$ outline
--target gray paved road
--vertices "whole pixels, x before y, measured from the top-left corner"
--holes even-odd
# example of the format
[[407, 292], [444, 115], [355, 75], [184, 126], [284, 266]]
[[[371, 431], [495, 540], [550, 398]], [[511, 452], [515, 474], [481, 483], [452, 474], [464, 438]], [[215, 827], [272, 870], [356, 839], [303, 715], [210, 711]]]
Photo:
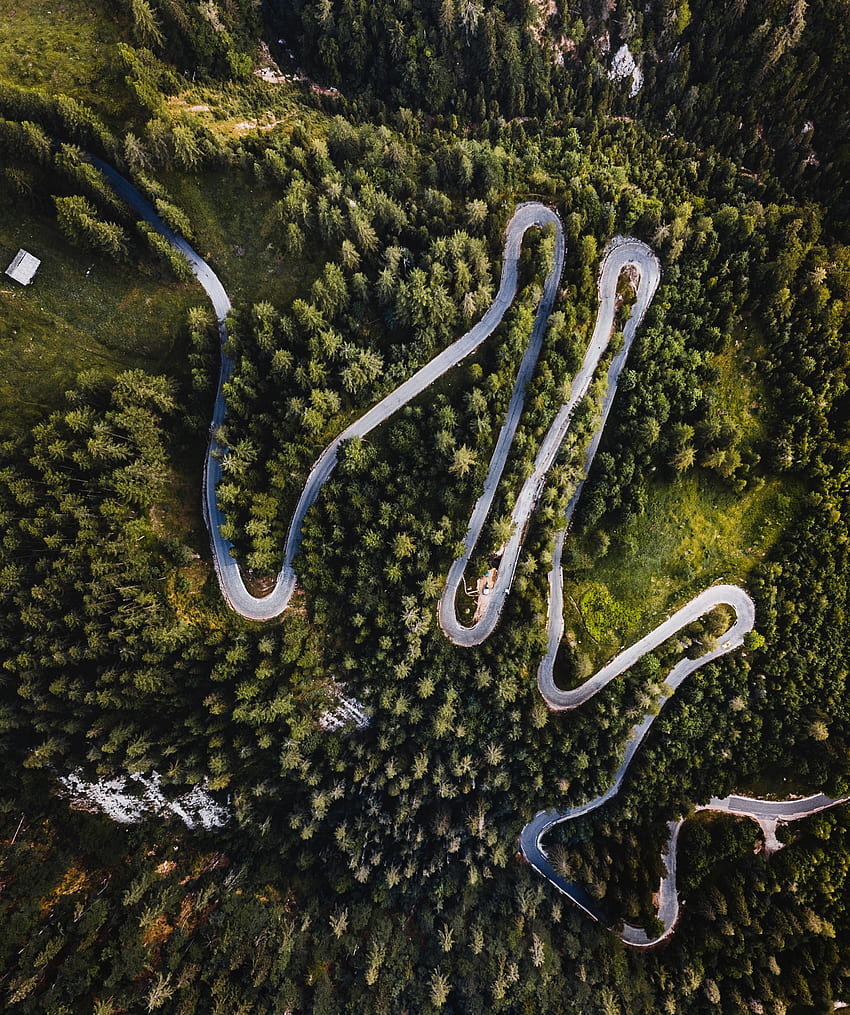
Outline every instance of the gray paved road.
[[[233, 367], [224, 350], [226, 316], [232, 307], [221, 282], [204, 259], [160, 219], [151, 205], [129, 182], [102, 161], [92, 158], [120, 195], [183, 254], [212, 302], [221, 330], [221, 368], [204, 471], [203, 505], [216, 572], [223, 595], [231, 608], [247, 619], [266, 621], [285, 611], [297, 581], [293, 565], [299, 549], [304, 518], [336, 465], [338, 449], [344, 439], [365, 436], [473, 352], [495, 330], [515, 298], [519, 255], [524, 234], [530, 228], [552, 226], [555, 232], [554, 262], [545, 282], [533, 329], [516, 379], [505, 422], [499, 435], [481, 496], [476, 502], [465, 539], [463, 556], [452, 564], [439, 608], [440, 622], [447, 636], [459, 645], [476, 645], [486, 639], [497, 624], [512, 580], [528, 521], [540, 495], [546, 475], [568, 431], [573, 412], [588, 390], [598, 362], [608, 344], [614, 321], [617, 279], [626, 266], [632, 266], [640, 276], [638, 299], [624, 331], [624, 346], [610, 369], [602, 426], [635, 332], [656, 289], [661, 273], [656, 257], [643, 242], [620, 238], [607, 247], [600, 271], [600, 306], [595, 329], [581, 369], [573, 380], [569, 401], [560, 411], [538, 452], [532, 474], [522, 487], [512, 513], [514, 530], [503, 555], [497, 582], [479, 622], [472, 629], [461, 626], [455, 614], [454, 596], [488, 515], [521, 416], [527, 385], [537, 360], [562, 273], [565, 250], [563, 228], [555, 212], [536, 201], [518, 206], [507, 226], [499, 290], [484, 317], [465, 334], [359, 418], [329, 444], [311, 469], [289, 526], [281, 570], [269, 596], [255, 597], [246, 588], [230, 542], [220, 536], [224, 517], [215, 497], [222, 470], [214, 435], [226, 416], [223, 387]], [[586, 460], [589, 468], [598, 439], [598, 435]], [[550, 618], [560, 615], [560, 611], [550, 611]]]
[[[670, 835], [664, 854], [666, 870], [661, 879], [656, 899], [658, 918], [662, 925], [662, 931], [652, 938], [644, 929], [626, 924], [619, 928], [614, 925], [610, 918], [582, 887], [565, 879], [554, 868], [542, 845], [542, 839], [555, 825], [576, 819], [600, 807], [615, 795], [617, 790], [609, 791], [588, 804], [565, 810], [552, 809], [539, 812], [523, 829], [520, 841], [523, 854], [528, 862], [540, 875], [593, 919], [615, 931], [627, 945], [639, 948], [655, 947], [669, 938], [674, 931], [679, 917], [681, 904], [676, 883], [677, 843], [683, 819], [668, 824]], [[845, 802], [848, 798], [834, 799], [821, 793], [797, 800], [771, 801], [737, 796], [721, 799], [714, 798], [708, 804], [697, 807], [698, 811], [715, 811], [753, 818], [760, 821], [793, 822]]]
[[818, 793], [804, 798], [775, 801], [734, 795], [724, 798], [712, 798], [709, 804], [700, 806], [696, 810], [705, 810], [720, 811], [740, 816], [781, 821], [792, 821], [807, 817], [845, 801], [847, 798], [833, 799], [822, 793]]
[[[297, 580], [293, 564], [299, 549], [304, 518], [335, 467], [340, 443], [349, 438], [365, 436], [478, 348], [495, 330], [516, 296], [518, 263], [523, 238], [528, 229], [552, 226], [555, 231], [555, 255], [507, 416], [494, 456], [500, 476], [521, 413], [525, 386], [534, 366], [563, 269], [564, 239], [561, 222], [552, 210], [537, 202], [518, 205], [506, 229], [500, 287], [490, 307], [477, 324], [364, 414], [330, 443], [311, 469], [288, 529], [281, 571], [269, 596], [255, 597], [246, 588], [230, 543], [220, 535], [224, 517], [216, 501], [216, 489], [222, 473], [214, 435], [227, 413], [222, 389], [233, 367], [224, 350], [226, 335], [225, 321], [231, 305], [222, 284], [205, 260], [181, 237], [174, 233], [159, 217], [148, 201], [124, 178], [101, 160], [90, 157], [124, 200], [186, 257], [190, 267], [210, 298], [221, 328], [221, 369], [204, 471], [203, 507], [210, 538], [214, 564], [222, 593], [232, 609], [249, 620], [266, 621], [280, 615], [287, 607]], [[498, 479], [497, 475], [476, 506], [478, 531], [483, 524]]]
[[[539, 354], [539, 349], [558, 279], [550, 272], [532, 336], [517, 377], [507, 417], [492, 457], [483, 492], [475, 506], [464, 541], [464, 553], [451, 566], [439, 607], [439, 618], [442, 629], [455, 644], [468, 647], [482, 643], [496, 627], [513, 580], [527, 525], [542, 492], [546, 477], [568, 432], [575, 410], [589, 390], [596, 368], [610, 341], [614, 324], [617, 282], [623, 271], [630, 267], [639, 277], [637, 297], [624, 331], [624, 341], [610, 368], [601, 421], [586, 459], [585, 474], [589, 468], [636, 331], [655, 293], [660, 277], [660, 266], [653, 252], [641, 241], [619, 237], [607, 247], [600, 267], [599, 288], [600, 303], [595, 327], [580, 369], [573, 379], [568, 400], [561, 408], [545, 437], [537, 454], [532, 471], [520, 490], [511, 513], [512, 533], [503, 552], [495, 585], [477, 622], [471, 627], [462, 626], [456, 615], [455, 597], [489, 512], [496, 489], [505, 465], [524, 401], [525, 388]], [[558, 222], [559, 253], [563, 258], [563, 235]], [[570, 504], [570, 515], [580, 491], [580, 487]], [[550, 612], [550, 627], [555, 613]]]
[[[741, 646], [745, 636], [754, 626], [755, 614], [754, 605], [748, 594], [737, 585], [715, 585], [700, 593], [647, 635], [622, 652], [579, 687], [571, 690], [560, 690], [555, 684], [553, 675], [554, 655], [551, 644], [538, 672], [538, 686], [549, 707], [555, 710], [573, 709], [586, 702], [613, 680], [629, 669], [644, 655], [658, 647], [679, 631], [720, 605], [730, 605], [736, 613], [736, 620], [726, 632], [717, 638], [718, 647], [694, 660], [682, 659], [665, 680], [675, 690], [686, 676], [707, 663]], [[556, 606], [550, 605], [550, 615]]]
[[[447, 635], [459, 645], [479, 645], [495, 628], [512, 580], [527, 522], [541, 493], [545, 477], [567, 433], [575, 409], [588, 390], [594, 372], [610, 338], [614, 317], [617, 279], [628, 266], [639, 275], [637, 300], [624, 330], [624, 344], [611, 363], [600, 423], [587, 452], [584, 476], [592, 463], [634, 335], [657, 288], [661, 270], [652, 251], [640, 241], [618, 238], [607, 249], [600, 269], [600, 307], [592, 338], [581, 369], [572, 382], [570, 396], [543, 441], [531, 475], [521, 489], [512, 513], [514, 531], [502, 558], [497, 583], [484, 614], [471, 629], [459, 624], [454, 607], [455, 594], [488, 514], [523, 407], [525, 389], [537, 359], [563, 267], [565, 237], [556, 213], [536, 202], [519, 206], [507, 226], [500, 289], [482, 320], [351, 425], [326, 448], [311, 470], [289, 528], [282, 569], [272, 594], [260, 599], [247, 592], [229, 543], [219, 534], [223, 518], [214, 495], [221, 472], [214, 435], [226, 415], [223, 386], [233, 368], [224, 350], [230, 301], [218, 277], [192, 247], [161, 220], [151, 205], [128, 181], [100, 159], [89, 156], [122, 198], [184, 255], [213, 305], [221, 329], [221, 369], [205, 465], [203, 503], [219, 583], [228, 605], [246, 618], [263, 621], [279, 615], [288, 605], [296, 580], [292, 565], [299, 548], [303, 520], [334, 468], [341, 440], [364, 436], [476, 349], [496, 328], [516, 295], [518, 258], [524, 233], [532, 227], [555, 227], [555, 256], [482, 493], [471, 517], [462, 555], [452, 566], [440, 605], [440, 622]], [[733, 607], [737, 618], [716, 649], [695, 660], [684, 659], [673, 668], [666, 682], [672, 694], [686, 677], [704, 664], [740, 646], [755, 620], [751, 597], [735, 586], [717, 585], [702, 593], [575, 690], [560, 691], [551, 674], [563, 631], [561, 554], [566, 533], [583, 486], [582, 479], [567, 509], [566, 525], [556, 538], [550, 582], [548, 649], [538, 673], [538, 686], [550, 709], [572, 709], [585, 702], [639, 659], [686, 625], [722, 603]], [[666, 697], [661, 695], [656, 709], [634, 728], [611, 787], [596, 799], [573, 808], [541, 810], [523, 829], [520, 840], [524, 856], [539, 874], [596, 920], [608, 923], [595, 902], [578, 886], [568, 882], [555, 872], [542, 846], [543, 836], [557, 824], [575, 820], [604, 805], [618, 793], [627, 771]], [[800, 800], [772, 801], [736, 796], [713, 800], [698, 809], [722, 811], [769, 821], [793, 821], [843, 802], [819, 794]], [[682, 821], [670, 823], [666, 873], [658, 889], [659, 918], [665, 930], [651, 940], [644, 930], [626, 925], [619, 933], [626, 943], [640, 948], [658, 944], [672, 933], [680, 910], [676, 884], [676, 845]]]

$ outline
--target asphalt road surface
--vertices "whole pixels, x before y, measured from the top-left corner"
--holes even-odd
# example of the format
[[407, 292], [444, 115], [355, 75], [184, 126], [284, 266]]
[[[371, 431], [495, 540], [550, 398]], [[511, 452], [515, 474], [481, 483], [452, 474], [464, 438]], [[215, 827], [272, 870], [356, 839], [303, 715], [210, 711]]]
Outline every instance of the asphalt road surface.
[[297, 580], [293, 564], [299, 549], [304, 518], [336, 466], [339, 443], [350, 438], [364, 437], [473, 352], [492, 334], [515, 299], [518, 277], [518, 262], [524, 235], [531, 228], [553, 227], [555, 234], [555, 255], [545, 285], [529, 344], [523, 359], [508, 414], [493, 457], [500, 464], [494, 481], [490, 477], [473, 516], [478, 532], [483, 524], [521, 414], [526, 385], [536, 362], [563, 268], [564, 238], [561, 222], [551, 209], [537, 202], [518, 205], [506, 228], [500, 288], [482, 320], [350, 425], [326, 447], [310, 471], [289, 526], [282, 566], [272, 591], [265, 597], [256, 597], [247, 590], [232, 551], [232, 544], [221, 536], [220, 528], [225, 519], [216, 501], [216, 488], [221, 475], [221, 461], [214, 435], [226, 416], [223, 387], [233, 367], [225, 351], [226, 321], [231, 305], [223, 286], [209, 265], [190, 245], [163, 222], [149, 202], [126, 179], [102, 161], [90, 155], [91, 160], [109, 180], [118, 194], [182, 253], [210, 299], [219, 322], [221, 338], [221, 368], [204, 470], [203, 505], [216, 572], [223, 596], [233, 610], [249, 620], [266, 621], [279, 616], [288, 606]]
[[[653, 252], [641, 241], [619, 237], [607, 247], [600, 268], [598, 313], [594, 330], [580, 369], [573, 379], [568, 400], [561, 408], [541, 444], [531, 473], [522, 486], [511, 513], [512, 533], [502, 553], [497, 579], [485, 609], [474, 626], [466, 627], [457, 620], [455, 597], [485, 522], [506, 461], [523, 406], [526, 385], [535, 364], [560, 273], [558, 255], [563, 258], [563, 234], [558, 221], [555, 267], [548, 277], [531, 338], [517, 377], [507, 417], [492, 457], [483, 492], [475, 506], [464, 542], [464, 553], [451, 566], [439, 606], [439, 618], [442, 629], [455, 644], [468, 647], [482, 643], [496, 627], [513, 580], [527, 525], [543, 489], [546, 477], [568, 432], [576, 408], [587, 394], [600, 360], [608, 346], [613, 331], [616, 308], [617, 281], [628, 267], [638, 276], [637, 298], [623, 332], [623, 345], [611, 364], [601, 420], [586, 458], [585, 476], [590, 467], [615, 393], [620, 373], [626, 361], [636, 331], [653, 297], [660, 279], [660, 266]], [[570, 515], [580, 492], [580, 485], [571, 502]]]
[[[203, 258], [160, 219], [152, 205], [125, 178], [95, 156], [89, 156], [121, 197], [183, 254], [211, 301], [219, 323], [221, 342], [221, 367], [204, 469], [203, 504], [216, 572], [223, 595], [232, 609], [249, 620], [267, 621], [283, 613], [297, 582], [293, 562], [299, 550], [303, 520], [336, 465], [339, 444], [350, 437], [363, 437], [475, 350], [496, 328], [516, 296], [518, 259], [526, 230], [553, 226], [555, 234], [554, 258], [482, 492], [473, 511], [464, 544], [464, 553], [452, 564], [439, 608], [439, 620], [446, 635], [458, 645], [474, 646], [486, 639], [496, 626], [509, 591], [528, 522], [541, 493], [546, 476], [569, 429], [574, 411], [586, 394], [613, 331], [617, 282], [627, 268], [638, 278], [636, 301], [624, 330], [624, 342], [609, 368], [600, 422], [588, 448], [584, 472], [585, 478], [596, 452], [632, 342], [660, 280], [660, 266], [653, 252], [641, 241], [619, 237], [607, 247], [600, 269], [598, 319], [580, 370], [573, 379], [568, 402], [560, 409], [536, 456], [533, 471], [520, 490], [511, 515], [513, 531], [500, 563], [497, 581], [481, 617], [471, 628], [460, 625], [455, 612], [456, 593], [491, 507], [521, 415], [527, 384], [535, 366], [562, 272], [565, 248], [562, 225], [554, 211], [536, 202], [518, 206], [506, 229], [502, 273], [498, 293], [481, 321], [343, 431], [323, 452], [310, 472], [289, 527], [282, 568], [270, 595], [257, 598], [247, 591], [229, 542], [219, 534], [224, 518], [215, 499], [221, 468], [214, 435], [227, 413], [222, 389], [233, 367], [224, 350], [230, 301], [218, 277]], [[665, 679], [671, 694], [692, 671], [740, 646], [754, 622], [754, 605], [745, 591], [733, 585], [716, 585], [697, 596], [637, 643], [624, 651], [576, 690], [558, 690], [553, 679], [554, 662], [563, 633], [561, 552], [585, 479], [581, 480], [567, 508], [565, 526], [556, 538], [549, 582], [548, 649], [538, 671], [538, 687], [552, 710], [575, 709], [683, 627], [722, 603], [733, 607], [737, 618], [715, 648], [695, 660], [682, 659]], [[604, 805], [618, 793], [631, 762], [668, 695], [661, 694], [654, 709], [633, 730], [611, 787], [599, 797], [575, 808], [542, 810], [521, 830], [522, 853], [537, 872], [594, 919], [616, 930], [628, 945], [650, 948], [669, 937], [681, 910], [676, 885], [677, 838], [683, 821], [671, 822], [665, 874], [658, 889], [658, 915], [664, 931], [652, 939], [641, 927], [614, 927], [588, 893], [556, 873], [541, 843], [553, 826], [578, 819]], [[790, 822], [844, 802], [819, 794], [800, 800], [772, 801], [736, 796], [713, 800], [699, 808], [750, 817], [761, 822]]]
[[[556, 871], [542, 845], [542, 839], [555, 825], [576, 819], [601, 806], [613, 797], [619, 789], [619, 785], [587, 804], [560, 811], [553, 809], [539, 812], [523, 829], [520, 840], [522, 852], [529, 864], [549, 883], [578, 906], [591, 918], [617, 933], [626, 944], [638, 948], [655, 947], [669, 938], [675, 930], [682, 906], [676, 884], [677, 842], [684, 819], [668, 823], [670, 835], [663, 853], [665, 868], [656, 897], [658, 918], [663, 928], [653, 937], [644, 929], [627, 924], [617, 926], [600, 906], [581, 886], [567, 880]], [[773, 801], [735, 796], [710, 801], [696, 809], [702, 811], [715, 811], [753, 818], [761, 824], [765, 821], [780, 823], [798, 820], [845, 802], [847, 798], [832, 799], [822, 793], [801, 799], [781, 801]]]

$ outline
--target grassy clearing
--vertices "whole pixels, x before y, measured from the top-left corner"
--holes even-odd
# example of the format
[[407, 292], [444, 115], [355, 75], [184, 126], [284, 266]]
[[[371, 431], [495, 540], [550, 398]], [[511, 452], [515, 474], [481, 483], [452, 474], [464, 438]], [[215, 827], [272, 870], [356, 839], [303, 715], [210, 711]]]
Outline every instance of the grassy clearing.
[[[267, 300], [281, 309], [307, 292], [327, 260], [338, 256], [337, 248], [326, 248], [318, 237], [308, 237], [303, 255], [293, 259], [272, 244], [265, 222], [276, 201], [282, 196], [270, 184], [258, 182], [253, 176], [231, 167], [221, 170], [209, 170], [200, 177], [173, 173], [164, 181], [179, 206], [187, 214], [195, 232], [195, 248], [214, 265], [234, 303]], [[304, 105], [300, 85], [268, 83], [255, 76], [240, 82], [194, 84], [169, 99], [166, 108], [174, 120], [196, 122], [228, 142], [255, 131], [289, 134], [297, 120], [303, 123], [314, 137], [324, 135], [324, 115]]]
[[180, 447], [174, 450], [172, 460], [173, 466], [171, 476], [159, 501], [149, 511], [154, 532], [163, 539], [175, 539], [202, 555], [208, 553], [209, 547], [208, 538], [202, 512], [202, 484], [206, 447], [200, 444], [196, 446]]
[[[791, 520], [799, 490], [792, 484], [774, 478], [738, 494], [712, 473], [699, 470], [668, 482], [658, 481], [651, 487], [647, 512], [609, 533], [611, 550], [601, 557], [591, 534], [579, 547], [585, 559], [593, 562], [587, 570], [565, 575], [565, 641], [570, 649], [559, 655], [557, 677], [563, 687], [586, 678], [626, 645], [640, 638], [698, 592], [720, 581], [744, 584], [756, 562], [763, 558]], [[741, 448], [760, 445], [771, 425], [771, 410], [753, 365], [764, 352], [763, 342], [753, 329], [730, 336], [713, 362], [718, 372], [717, 385], [723, 395], [722, 412], [739, 434]]]
[[[646, 512], [611, 533], [611, 550], [584, 573], [565, 574], [565, 641], [576, 649], [576, 660], [569, 661], [570, 652], [562, 652], [560, 681], [582, 680], [627, 644], [631, 644], [698, 592], [719, 581], [744, 584], [755, 563], [765, 555], [791, 519], [798, 490], [772, 479], [759, 488], [736, 494], [703, 472], [652, 487]], [[588, 544], [582, 548], [592, 557], [595, 548]]]
[[33, 284], [25, 288], [0, 274], [0, 436], [31, 424], [62, 402], [62, 397], [80, 371], [95, 368], [111, 373], [138, 366], [153, 372], [180, 373], [185, 361], [181, 339], [188, 307], [206, 299], [199, 288], [144, 275], [134, 266], [118, 266], [69, 245], [54, 222], [46, 216], [23, 215], [20, 209], [0, 207], [0, 270], [4, 270], [21, 245], [43, 260]]
[[739, 430], [746, 442], [755, 444], [761, 442], [770, 426], [772, 414], [761, 382], [755, 372], [755, 363], [766, 354], [766, 349], [753, 329], [728, 338], [723, 350], [712, 360], [719, 373], [718, 386], [723, 393], [723, 408]]
[[303, 122], [312, 136], [324, 135], [324, 115], [304, 104], [304, 86], [287, 82], [267, 82], [253, 74], [246, 81], [211, 82], [187, 84], [181, 92], [167, 99], [167, 108], [171, 115], [182, 120], [194, 120], [227, 142], [256, 130], [261, 134], [274, 129], [289, 132], [297, 121]]
[[174, 456], [172, 473], [160, 499], [150, 510], [150, 518], [154, 532], [161, 540], [176, 540], [191, 551], [168, 579], [167, 594], [181, 620], [188, 623], [209, 623], [209, 613], [204, 598], [204, 590], [210, 586], [218, 596], [217, 582], [210, 560], [209, 539], [202, 512], [202, 477], [205, 449], [200, 441], [196, 446], [177, 448]]
[[220, 277], [232, 301], [251, 303], [266, 299], [279, 308], [287, 307], [294, 298], [308, 294], [310, 285], [320, 273], [326, 259], [335, 256], [319, 243], [306, 243], [303, 256], [296, 258], [289, 257], [272, 244], [263, 227], [266, 216], [279, 196], [267, 185], [258, 183], [245, 174], [230, 169], [203, 174], [201, 178], [173, 175], [167, 179], [167, 185], [176, 202], [188, 216], [195, 234], [194, 248], [210, 262]]
[[129, 37], [129, 23], [98, 3], [75, 0], [16, 0], [0, 8], [0, 80], [51, 94], [62, 93], [72, 96], [89, 105], [109, 120], [125, 116], [126, 90], [116, 48], [117, 43]]

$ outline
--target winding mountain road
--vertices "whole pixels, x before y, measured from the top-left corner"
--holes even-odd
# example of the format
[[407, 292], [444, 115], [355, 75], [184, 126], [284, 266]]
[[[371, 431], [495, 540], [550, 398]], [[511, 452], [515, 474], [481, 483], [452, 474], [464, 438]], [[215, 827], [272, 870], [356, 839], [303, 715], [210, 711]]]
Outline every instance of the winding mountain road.
[[[575, 409], [586, 395], [613, 332], [619, 276], [628, 269], [637, 280], [636, 300], [623, 332], [623, 344], [610, 363], [600, 421], [588, 448], [583, 476], [589, 472], [636, 332], [660, 282], [660, 266], [652, 250], [639, 240], [618, 237], [606, 248], [599, 274], [599, 309], [593, 334], [580, 370], [573, 379], [567, 403], [562, 406], [541, 445], [531, 473], [520, 490], [511, 513], [512, 533], [502, 555], [496, 582], [485, 607], [471, 628], [458, 622], [454, 598], [492, 505], [522, 411], [526, 387], [534, 369], [562, 273], [565, 250], [563, 228], [554, 210], [535, 202], [519, 205], [507, 225], [499, 290], [482, 320], [354, 422], [327, 446], [311, 469], [289, 526], [281, 570], [270, 595], [260, 598], [247, 591], [230, 544], [219, 532], [224, 520], [215, 496], [222, 469], [215, 434], [226, 416], [223, 388], [233, 368], [224, 348], [230, 301], [218, 277], [203, 258], [165, 223], [138, 190], [108, 164], [89, 156], [119, 195], [182, 254], [210, 298], [220, 327], [221, 365], [204, 469], [203, 505], [216, 573], [224, 598], [232, 609], [249, 620], [266, 621], [280, 615], [287, 607], [295, 587], [294, 561], [299, 550], [303, 520], [335, 467], [341, 441], [365, 436], [479, 347], [494, 332], [516, 295], [521, 244], [528, 229], [554, 227], [554, 257], [482, 491], [472, 513], [461, 556], [452, 564], [438, 608], [442, 631], [457, 645], [472, 646], [482, 643], [496, 627], [512, 582], [528, 522], [540, 496], [548, 473], [568, 432]], [[733, 608], [737, 617], [716, 648], [695, 659], [681, 659], [666, 677], [667, 693], [660, 694], [655, 709], [634, 727], [611, 786], [596, 799], [571, 808], [541, 810], [523, 829], [519, 840], [525, 858], [539, 874], [594, 919], [617, 931], [627, 945], [648, 948], [666, 939], [674, 930], [680, 907], [676, 886], [676, 849], [681, 820], [670, 823], [666, 873], [660, 883], [657, 900], [662, 933], [652, 939], [645, 930], [627, 925], [617, 929], [585, 891], [557, 874], [542, 845], [543, 837], [556, 825], [576, 820], [606, 804], [618, 793], [634, 757], [664, 703], [688, 675], [709, 662], [740, 647], [754, 623], [754, 605], [745, 591], [733, 585], [717, 585], [704, 591], [574, 690], [563, 691], [554, 684], [553, 667], [563, 634], [562, 553], [564, 542], [585, 478], [581, 479], [568, 505], [565, 522], [554, 543], [547, 628], [547, 652], [538, 668], [538, 688], [551, 710], [568, 710], [580, 706], [679, 630], [723, 603]], [[771, 801], [735, 796], [713, 800], [699, 808], [750, 817], [762, 824], [793, 821], [845, 801], [818, 795], [801, 800]]]
[[[613, 332], [619, 276], [628, 268], [638, 276], [637, 298], [623, 332], [623, 345], [610, 367], [601, 423], [597, 430], [585, 463], [585, 476], [593, 459], [601, 432], [635, 333], [653, 297], [660, 279], [660, 265], [648, 246], [638, 240], [618, 237], [607, 248], [600, 267], [599, 286], [600, 303], [594, 330], [580, 369], [573, 379], [568, 401], [561, 407], [542, 442], [531, 473], [522, 486], [511, 513], [512, 533], [503, 551], [495, 584], [485, 608], [473, 626], [465, 627], [458, 620], [455, 607], [456, 594], [489, 512], [517, 426], [524, 401], [525, 389], [538, 357], [546, 322], [550, 313], [563, 259], [563, 233], [557, 219], [555, 264], [547, 279], [531, 338], [519, 370], [506, 419], [493, 454], [482, 494], [475, 506], [464, 541], [464, 552], [451, 566], [439, 606], [439, 620], [444, 633], [456, 644], [469, 647], [482, 643], [494, 630], [500, 618], [505, 598], [511, 586], [528, 523], [543, 489], [546, 477], [569, 430], [574, 411], [588, 392], [599, 362], [608, 346]], [[571, 502], [571, 509], [575, 506], [579, 487]]]
[[[653, 937], [645, 929], [626, 924], [619, 927], [583, 887], [565, 878], [557, 872], [542, 845], [542, 839], [556, 825], [583, 817], [611, 800], [619, 790], [628, 762], [619, 769], [614, 785], [605, 793], [587, 804], [563, 810], [542, 810], [523, 828], [520, 841], [524, 857], [536, 872], [595, 921], [618, 933], [624, 943], [637, 948], [652, 948], [666, 941], [675, 930], [681, 908], [676, 882], [678, 836], [685, 819], [667, 823], [670, 835], [662, 855], [667, 866], [656, 895], [657, 917], [663, 928]], [[697, 807], [696, 811], [713, 811], [751, 818], [764, 827], [765, 822], [784, 823], [802, 819], [845, 802], [848, 798], [834, 799], [821, 793], [802, 799], [775, 801], [736, 796], [721, 799], [715, 798]]]
[[[537, 201], [518, 205], [506, 228], [500, 284], [495, 298], [480, 321], [350, 425], [327, 446], [311, 469], [290, 522], [281, 568], [271, 593], [259, 598], [248, 592], [232, 552], [233, 545], [220, 534], [224, 518], [216, 499], [216, 488], [221, 476], [220, 448], [213, 437], [227, 415], [223, 389], [233, 367], [225, 350], [226, 318], [232, 306], [218, 277], [194, 249], [163, 222], [147, 199], [109, 165], [90, 155], [90, 159], [107, 178], [119, 195], [158, 231], [184, 256], [210, 299], [219, 323], [221, 338], [221, 367], [204, 470], [203, 505], [216, 572], [223, 596], [234, 611], [249, 620], [268, 621], [283, 613], [290, 601], [297, 579], [293, 564], [299, 550], [304, 519], [336, 466], [339, 446], [346, 439], [364, 437], [472, 353], [492, 334], [515, 299], [518, 280], [518, 264], [524, 235], [530, 228], [554, 228], [555, 248], [552, 268], [547, 276], [531, 336], [518, 373], [505, 424], [502, 428], [482, 495], [476, 505], [467, 539], [469, 547], [464, 566], [484, 523], [511, 446], [524, 403], [525, 388], [535, 366], [562, 272], [565, 248], [563, 229], [556, 213]], [[476, 632], [487, 622], [487, 632], [469, 642], [458, 640], [457, 644], [478, 644], [496, 626], [504, 597], [504, 581], [497, 588], [500, 600], [497, 611], [489, 610]], [[525, 488], [518, 503], [525, 522], [531, 516], [539, 489], [531, 499]], [[617, 276], [612, 275], [611, 321]], [[590, 381], [592, 365], [584, 383], [585, 391]], [[522, 544], [519, 540], [514, 557], [514, 565]], [[543, 472], [537, 478], [542, 486]]]

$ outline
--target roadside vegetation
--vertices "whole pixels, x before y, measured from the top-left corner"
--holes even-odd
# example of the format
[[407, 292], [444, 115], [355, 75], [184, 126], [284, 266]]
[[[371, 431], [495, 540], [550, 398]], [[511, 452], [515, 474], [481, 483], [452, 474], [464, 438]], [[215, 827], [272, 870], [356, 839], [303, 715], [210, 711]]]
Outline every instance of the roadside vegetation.
[[35, 283], [25, 289], [3, 274], [0, 284], [0, 437], [4, 438], [32, 426], [63, 401], [64, 393], [74, 386], [78, 373], [92, 369], [113, 375], [129, 367], [165, 369], [177, 376], [183, 376], [187, 340], [185, 323], [188, 307], [198, 300], [193, 288], [176, 283], [154, 265], [133, 271], [71, 245], [49, 217], [35, 212], [22, 217], [20, 208], [0, 208], [0, 257], [4, 269], [20, 246], [42, 259]]
[[[780, 535], [791, 524], [801, 490], [776, 478], [738, 494], [709, 475], [701, 474], [654, 481], [648, 487], [645, 511], [609, 529], [593, 531], [576, 538], [576, 547], [570, 548], [569, 581], [565, 581], [565, 659], [559, 661], [563, 671], [589, 676], [625, 645], [632, 644], [699, 591], [718, 581], [746, 585], [753, 568], [768, 555]], [[570, 662], [570, 647], [578, 650]]]

